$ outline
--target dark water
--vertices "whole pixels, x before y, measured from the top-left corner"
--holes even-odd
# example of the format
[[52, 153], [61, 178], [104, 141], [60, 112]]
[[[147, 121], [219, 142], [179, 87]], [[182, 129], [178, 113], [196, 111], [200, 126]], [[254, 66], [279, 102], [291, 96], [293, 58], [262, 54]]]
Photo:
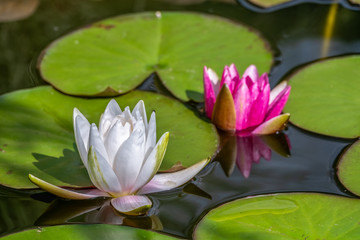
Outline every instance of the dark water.
[[[335, 165], [339, 155], [354, 140], [344, 140], [317, 135], [301, 130], [291, 125], [284, 131], [290, 144], [290, 156], [272, 151], [271, 161], [262, 160], [258, 163], [252, 165], [250, 176], [245, 178], [239, 168], [230, 162], [232, 150], [223, 151], [198, 175], [194, 181], [179, 189], [164, 193], [153, 194], [152, 198], [158, 207], [153, 209], [149, 216], [125, 219], [115, 213], [100, 199], [82, 202], [57, 200], [49, 194], [26, 193], [0, 187], [0, 235], [6, 235], [25, 228], [69, 222], [101, 222], [159, 229], [157, 222], [161, 221], [163, 232], [176, 236], [190, 238], [197, 222], [209, 211], [215, 207], [232, 200], [253, 195], [284, 192], [319, 192], [354, 197], [337, 182]], [[258, 30], [268, 40], [275, 53], [275, 62], [269, 77], [273, 86], [303, 65], [327, 57], [360, 53], [360, 8], [345, 1], [339, 1], [334, 29], [327, 54], [324, 54], [322, 48], [324, 44], [324, 31], [331, 1], [294, 1], [285, 8], [260, 9], [244, 1], [237, 3], [213, 1], [200, 2], [187, 5], [178, 5], [171, 1], [156, 1], [138, 0], [134, 1], [102, 0], [77, 1], [63, 0], [47, 1], [43, 0], [34, 14], [27, 19], [14, 22], [0, 23], [0, 94], [45, 84], [41, 79], [36, 69], [36, 62], [40, 51], [57, 38], [83, 25], [108, 17], [128, 13], [157, 10], [192, 11], [212, 14], [226, 17], [235, 21], [240, 21]], [[167, 94], [155, 76], [151, 76], [140, 88]], [[189, 108], [196, 109], [197, 105], [189, 104]]]

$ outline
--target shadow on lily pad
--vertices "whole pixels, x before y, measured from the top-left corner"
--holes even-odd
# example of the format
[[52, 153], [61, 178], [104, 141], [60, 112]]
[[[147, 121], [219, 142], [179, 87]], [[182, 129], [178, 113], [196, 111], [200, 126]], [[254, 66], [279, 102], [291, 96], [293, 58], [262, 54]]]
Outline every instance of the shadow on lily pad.
[[57, 157], [50, 156], [38, 153], [32, 153], [33, 157], [38, 161], [33, 163], [38, 169], [51, 176], [65, 183], [70, 184], [74, 184], [77, 182], [86, 183], [87, 181], [89, 186], [93, 185], [92, 184], [88, 176], [86, 169], [81, 160], [77, 149], [75, 143], [73, 145], [74, 150], [67, 149], [63, 149], [63, 156], [57, 158]]

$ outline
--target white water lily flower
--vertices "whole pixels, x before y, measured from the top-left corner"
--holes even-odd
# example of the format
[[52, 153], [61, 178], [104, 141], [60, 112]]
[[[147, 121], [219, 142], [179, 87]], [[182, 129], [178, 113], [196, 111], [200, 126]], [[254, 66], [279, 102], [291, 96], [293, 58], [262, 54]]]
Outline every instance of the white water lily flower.
[[99, 129], [94, 123], [90, 124], [81, 112], [75, 108], [73, 114], [75, 138], [81, 159], [88, 172], [90, 179], [97, 189], [87, 189], [69, 190], [55, 186], [29, 174], [30, 180], [41, 188], [60, 197], [71, 199], [87, 199], [97, 197], [112, 197], [111, 203], [114, 208], [121, 212], [129, 214], [141, 214], [153, 205], [151, 201], [145, 194], [163, 191], [178, 187], [191, 179], [207, 164], [208, 160], [204, 160], [186, 169], [176, 172], [170, 173], [156, 174], [164, 157], [169, 137], [169, 132], [164, 133], [156, 144], [156, 127], [155, 112], [152, 113], [148, 124], [144, 103], [141, 99], [132, 111], [127, 106], [123, 112], [115, 100], [111, 100], [100, 118]]

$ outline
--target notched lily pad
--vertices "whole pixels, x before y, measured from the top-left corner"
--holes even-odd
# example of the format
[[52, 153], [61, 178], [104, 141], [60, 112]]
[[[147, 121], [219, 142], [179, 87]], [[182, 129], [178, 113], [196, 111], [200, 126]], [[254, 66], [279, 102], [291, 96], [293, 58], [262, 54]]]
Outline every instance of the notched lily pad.
[[174, 95], [184, 101], [191, 99], [198, 101], [203, 101], [203, 92], [202, 69], [205, 64], [218, 72], [222, 72], [224, 65], [235, 63], [239, 68], [244, 69], [251, 64], [255, 64], [261, 72], [269, 71], [272, 60], [272, 55], [261, 38], [251, 30], [243, 26], [218, 17], [203, 14], [172, 12], [151, 12], [123, 16], [107, 19], [76, 31], [52, 43], [45, 51], [40, 59], [40, 72], [44, 79], [61, 91], [71, 95], [88, 96], [112, 96], [127, 92], [141, 84], [151, 73], [156, 72], [164, 84]]
[[[87, 117], [89, 121], [98, 124], [100, 117], [110, 99], [84, 99], [72, 97], [61, 94], [48, 85], [31, 89], [18, 91], [0, 96], [0, 115], [5, 117], [0, 119], [0, 165], [0, 184], [14, 188], [35, 188], [27, 177], [29, 173], [53, 184], [61, 186], [82, 187], [92, 185], [77, 151], [73, 130], [72, 116], [73, 108], [76, 107]], [[134, 91], [128, 94], [115, 98], [122, 108], [129, 105], [131, 110], [140, 99], [144, 100], [149, 117], [152, 111], [156, 111], [157, 131], [158, 138], [166, 131], [170, 131], [170, 139], [161, 170], [168, 169], [178, 162], [186, 167], [209, 157], [217, 150], [218, 138], [216, 130], [213, 125], [200, 119], [191, 111], [179, 102], [158, 94], [140, 91]]]
[[289, 83], [292, 87], [289, 99], [283, 111], [291, 114], [290, 122], [302, 128], [316, 133], [343, 138], [355, 138], [360, 136], [360, 126], [359, 122], [360, 116], [360, 100], [359, 96], [360, 82], [360, 56], [353, 56], [341, 57], [320, 61], [306, 66], [290, 77]]
[[338, 163], [337, 168], [337, 174], [340, 181], [345, 187], [353, 193], [359, 196], [360, 196], [360, 140], [358, 140], [347, 149], [341, 157]]
[[291, 193], [289, 194], [278, 194], [241, 199], [224, 205], [211, 211], [199, 224], [195, 233], [196, 239], [257, 239], [278, 240], [301, 239], [344, 239], [353, 240], [358, 239], [360, 232], [360, 227], [358, 219], [360, 212], [360, 200], [331, 195], [316, 193]]

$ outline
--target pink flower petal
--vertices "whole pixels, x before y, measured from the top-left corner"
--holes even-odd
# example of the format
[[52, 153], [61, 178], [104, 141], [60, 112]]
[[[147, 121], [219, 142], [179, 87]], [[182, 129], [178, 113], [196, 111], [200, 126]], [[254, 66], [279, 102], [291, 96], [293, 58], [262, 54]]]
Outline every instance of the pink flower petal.
[[234, 64], [231, 64], [230, 67], [226, 66], [225, 67], [223, 72], [222, 79], [220, 85], [221, 88], [224, 84], [227, 84], [231, 93], [233, 94], [235, 90], [239, 87], [240, 82], [240, 78], [237, 70]]
[[220, 90], [215, 88], [219, 88], [218, 79], [215, 72], [211, 69], [204, 66], [204, 80], [204, 90], [205, 110], [206, 116], [211, 119], [212, 115], [213, 108], [216, 100], [217, 92]]
[[269, 104], [271, 104], [278, 95], [288, 86], [287, 81], [282, 81], [282, 82], [276, 85], [271, 91], [270, 96], [270, 100]]
[[255, 65], [250, 65], [245, 71], [243, 75], [243, 78], [250, 77], [250, 79], [254, 82], [256, 82], [258, 79], [258, 73], [257, 69]]
[[146, 214], [147, 210], [151, 208], [152, 204], [151, 200], [146, 196], [142, 195], [125, 195], [127, 196], [118, 197], [111, 200], [111, 203], [114, 208], [118, 211], [129, 215], [141, 215]]
[[231, 77], [229, 69], [230, 68], [226, 65], [224, 68], [220, 84], [220, 88], [222, 88], [225, 83], [229, 88], [230, 90], [231, 81]]
[[247, 128], [249, 124], [249, 116], [251, 108], [251, 102], [249, 101], [250, 97], [250, 92], [248, 86], [246, 82], [242, 82], [238, 89], [235, 93], [233, 97], [234, 101], [236, 117], [236, 130], [242, 130]]
[[290, 92], [291, 88], [292, 87], [288, 86], [281, 91], [271, 103], [268, 109], [265, 120], [268, 120], [279, 115], [282, 111], [288, 99]]
[[267, 74], [263, 74], [260, 78], [261, 79], [256, 86], [259, 89], [255, 90], [259, 93], [257, 93], [257, 97], [253, 100], [251, 111], [249, 118], [249, 126], [256, 126], [260, 124], [264, 121], [267, 111], [269, 102], [270, 92], [270, 86], [268, 81]]

